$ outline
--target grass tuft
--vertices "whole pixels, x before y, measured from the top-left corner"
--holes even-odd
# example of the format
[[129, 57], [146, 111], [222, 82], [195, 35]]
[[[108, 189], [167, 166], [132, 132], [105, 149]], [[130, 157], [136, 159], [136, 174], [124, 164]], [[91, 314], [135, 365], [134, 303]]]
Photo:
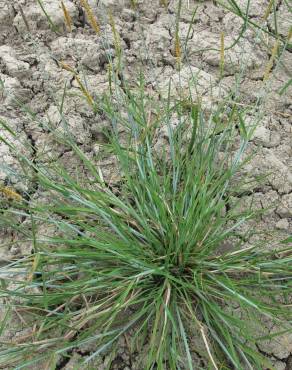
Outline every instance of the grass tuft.
[[[63, 130], [54, 130], [41, 122], [57, 143], [75, 155], [76, 162], [86, 170], [72, 172], [49, 152], [42, 154], [41, 160], [27, 156], [14, 144], [18, 134], [0, 119], [0, 125], [5, 134], [0, 140], [20, 162], [21, 178], [46, 195], [46, 200], [40, 200], [29, 192], [21, 195], [9, 187], [0, 188], [5, 200], [1, 206], [1, 225], [13, 228], [21, 241], [28, 242], [33, 246], [33, 252], [0, 268], [0, 296], [7, 307], [0, 329], [1, 335], [5, 332], [10, 316], [16, 313], [24, 329], [24, 335], [0, 342], [0, 366], [21, 369], [35, 365], [39, 368], [58, 368], [58, 360], [70, 356], [73, 350], [94, 343], [94, 347], [84, 361], [90, 363], [110, 349], [113, 357], [117, 340], [125, 335], [131, 352], [147, 352], [146, 358], [140, 357], [140, 368], [148, 370], [212, 368], [217, 369], [256, 369], [271, 368], [272, 364], [257, 350], [257, 343], [291, 331], [291, 287], [292, 269], [291, 238], [269, 242], [246, 224], [262, 214], [250, 208], [242, 209], [240, 199], [259, 184], [243, 178], [240, 172], [246, 161], [245, 152], [255, 128], [244, 121], [249, 108], [235, 99], [217, 103], [206, 117], [200, 103], [190, 95], [180, 99], [153, 100], [147, 96], [143, 78], [130, 90], [124, 78], [118, 83], [114, 72], [121, 72], [121, 40], [110, 12], [109, 19], [118, 58], [118, 65], [108, 64], [109, 94], [99, 98], [98, 107], [74, 68], [62, 62], [57, 63], [72, 74], [89, 105], [111, 128], [107, 134], [106, 144], [100, 144], [101, 149], [115, 157], [117, 180], [113, 183], [104, 176], [96, 158], [89, 158], [73, 140], [63, 109], [67, 91], [65, 87], [59, 109]], [[249, 27], [274, 37], [276, 41], [264, 74], [264, 80], [268, 80], [280, 47], [287, 46], [292, 33], [288, 34], [288, 41], [278, 35], [276, 17], [274, 31], [265, 28], [248, 15], [250, 0], [244, 10], [233, 0], [217, 0], [219, 4], [245, 21], [233, 45], [225, 46], [222, 31], [219, 49], [212, 49], [220, 53], [220, 71], [223, 76], [225, 52], [237, 44]], [[179, 31], [181, 4], [180, 0], [176, 17], [174, 54], [180, 70], [182, 55]], [[100, 28], [87, 0], [80, 0], [93, 29], [99, 34]], [[266, 334], [265, 321], [272, 322], [278, 329], [278, 333]], [[276, 14], [274, 1], [270, 1], [264, 15], [266, 20], [272, 11]], [[37, 0], [54, 31], [58, 30], [45, 10], [41, 0]], [[63, 12], [68, 30], [72, 25], [63, 6]], [[187, 43], [196, 13], [195, 9], [187, 36]], [[281, 95], [291, 85], [289, 80], [280, 91]], [[32, 120], [36, 120], [36, 115], [26, 109]], [[160, 5], [168, 6], [168, 1], [160, 1]], [[132, 0], [133, 9], [138, 5]]]
[[[34, 169], [34, 179], [49, 198], [44, 202], [32, 199], [1, 211], [4, 219], [21, 216], [31, 220], [30, 230], [17, 224], [17, 228], [34, 246], [34, 253], [10, 265], [24, 277], [13, 283], [13, 289], [9, 277], [2, 280], [1, 295], [18, 314], [25, 317], [23, 321], [28, 333], [25, 338], [3, 343], [0, 352], [0, 364], [21, 369], [36, 363], [49, 364], [77, 347], [92, 343], [96, 346], [85, 361], [89, 362], [113, 346], [120, 336], [131, 332], [131, 348], [138, 351], [141, 346], [147, 346], [147, 359], [139, 365], [144, 369], [195, 369], [197, 356], [201, 357], [206, 365], [214, 368], [259, 369], [270, 366], [265, 358], [256, 351], [255, 343], [261, 339], [262, 318], [272, 320], [282, 331], [290, 329], [291, 315], [288, 297], [291, 292], [292, 257], [286, 244], [279, 249], [279, 242], [269, 247], [262, 241], [250, 245], [247, 241], [254, 231], [242, 233], [241, 225], [256, 217], [257, 213], [250, 209], [241, 211], [233, 199], [245, 193], [247, 184], [237, 179], [237, 174], [244, 162], [242, 157], [250, 136], [250, 128], [244, 123], [244, 113], [234, 114], [235, 107], [230, 111], [221, 106], [206, 119], [200, 105], [194, 102], [186, 110], [182, 101], [155, 103], [145, 95], [142, 81], [137, 91], [120, 92], [118, 101], [106, 96], [100, 103], [100, 108], [113, 127], [106, 147], [116, 158], [121, 179], [115, 184], [108, 184], [94, 164], [72, 140], [68, 132], [64, 137], [58, 132], [54, 133], [56, 140], [70, 148], [89, 173], [86, 178], [72, 176], [59, 162], [47, 168], [21, 156], [21, 162]], [[167, 128], [167, 141], [157, 147], [156, 140], [159, 130]], [[121, 139], [115, 128], [117, 124], [122, 125], [128, 134]], [[235, 120], [238, 115], [243, 136], [238, 137]], [[192, 338], [197, 338], [203, 345], [194, 347]], [[40, 230], [50, 230], [53, 226], [55, 231], [52, 235]], [[179, 122], [174, 127], [173, 116]], [[235, 139], [240, 141], [234, 150]], [[269, 337], [263, 330], [263, 339]], [[224, 115], [224, 124], [220, 119]]]

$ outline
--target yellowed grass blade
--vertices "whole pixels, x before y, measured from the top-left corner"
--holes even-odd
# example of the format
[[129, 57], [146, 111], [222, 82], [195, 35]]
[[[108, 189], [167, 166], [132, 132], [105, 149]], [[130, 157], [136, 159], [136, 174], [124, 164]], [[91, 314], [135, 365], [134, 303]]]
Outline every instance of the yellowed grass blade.
[[0, 193], [1, 193], [8, 199], [19, 201], [21, 201], [23, 199], [21, 195], [16, 192], [15, 190], [10, 187], [5, 186], [1, 186], [0, 189]]
[[279, 46], [279, 40], [277, 40], [274, 45], [271, 54], [271, 56], [266, 66], [263, 78], [264, 82], [265, 81], [269, 78], [271, 70], [272, 70], [273, 65], [275, 58], [276, 58]]
[[289, 42], [292, 37], [292, 25], [289, 30], [288, 37], [287, 35], [287, 39]]
[[267, 7], [263, 16], [263, 20], [266, 21], [271, 11], [274, 1], [275, 0], [270, 0], [270, 1]]
[[181, 63], [181, 48], [180, 41], [178, 33], [176, 33], [175, 38], [175, 55], [177, 62], [178, 67], [180, 67]]
[[69, 65], [61, 61], [59, 61], [59, 64], [62, 68], [63, 69], [68, 71], [74, 74], [75, 76], [76, 74], [76, 73], [74, 69]]
[[29, 274], [27, 279], [31, 282], [33, 279], [34, 274], [38, 266], [40, 259], [40, 254], [36, 254], [33, 261], [31, 270]]

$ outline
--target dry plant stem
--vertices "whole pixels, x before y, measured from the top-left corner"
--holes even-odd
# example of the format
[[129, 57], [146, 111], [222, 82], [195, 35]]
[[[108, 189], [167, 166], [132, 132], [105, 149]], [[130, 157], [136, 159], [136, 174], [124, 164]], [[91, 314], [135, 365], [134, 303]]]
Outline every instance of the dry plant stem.
[[95, 106], [94, 99], [81, 81], [75, 70], [70, 66], [61, 61], [59, 61], [58, 64], [64, 69], [70, 72], [74, 75], [74, 78], [79, 86], [82, 93], [86, 99], [89, 105], [93, 107]]
[[85, 97], [89, 104], [90, 105], [93, 107], [94, 105], [94, 101], [92, 97], [86, 88], [83, 84], [80, 79], [77, 75], [75, 75], [75, 79], [78, 84], [80, 88], [80, 89]]
[[67, 28], [69, 32], [72, 32], [72, 20], [70, 15], [63, 1], [61, 1], [61, 4], [63, 12], [66, 25]]
[[81, 5], [82, 5], [85, 10], [88, 17], [89, 22], [94, 31], [99, 35], [100, 33], [100, 27], [93, 12], [93, 11], [88, 3], [88, 1], [86, 0], [80, 0]]
[[[111, 11], [110, 10], [108, 15], [109, 17], [109, 21], [114, 38], [114, 44], [117, 58], [116, 65], [116, 73], [118, 74], [120, 71], [122, 66], [121, 65], [121, 59], [122, 55], [121, 42], [119, 34], [117, 31], [115, 23], [114, 18]], [[110, 64], [109, 64], [110, 66], [112, 65]]]
[[30, 32], [30, 28], [26, 17], [21, 6], [22, 5], [18, 5], [19, 10], [22, 17], [25, 25], [28, 31]]
[[208, 353], [208, 355], [212, 363], [212, 366], [213, 364], [215, 370], [219, 370], [219, 368], [218, 368], [214, 359], [212, 355], [208, 341], [206, 336], [204, 330], [203, 326], [200, 323], [200, 332], [202, 336], [206, 349]]
[[224, 33], [222, 30], [220, 37], [220, 74], [222, 79], [224, 71], [225, 57], [225, 46], [224, 37]]
[[270, 14], [275, 0], [270, 0], [268, 5], [263, 16], [263, 20], [266, 21]]
[[269, 60], [265, 69], [264, 75], [263, 78], [264, 81], [267, 81], [270, 75], [270, 73], [273, 67], [274, 62], [276, 58], [279, 46], [279, 40], [277, 40], [274, 45], [272, 50], [270, 59]]
[[178, 68], [180, 68], [181, 62], [181, 49], [179, 35], [176, 35], [175, 40], [175, 56], [177, 60], [177, 64]]

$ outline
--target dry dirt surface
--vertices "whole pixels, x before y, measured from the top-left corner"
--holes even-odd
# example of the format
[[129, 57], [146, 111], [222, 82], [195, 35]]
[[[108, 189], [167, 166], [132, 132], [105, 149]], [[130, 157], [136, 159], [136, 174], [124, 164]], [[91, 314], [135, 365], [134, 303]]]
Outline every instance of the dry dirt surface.
[[[54, 32], [36, 0], [0, 0], [0, 76], [5, 88], [0, 96], [0, 119], [9, 123], [19, 135], [19, 139], [28, 140], [32, 147], [30, 155], [36, 161], [42, 161], [43, 153], [50, 150], [71, 169], [76, 167], [72, 153], [60, 146], [56, 146], [42, 123], [49, 121], [58, 126], [60, 118], [56, 105], [62, 95], [65, 81], [71, 97], [65, 101], [64, 111], [67, 117], [71, 131], [78, 143], [89, 156], [93, 154], [102, 138], [102, 130], [107, 123], [89, 109], [87, 102], [80, 95], [80, 88], [72, 78], [72, 72], [60, 68], [58, 61], [62, 61], [86, 76], [87, 88], [94, 98], [108, 89], [108, 74], [107, 55], [115, 56], [114, 38], [109, 22], [109, 11], [111, 11], [124, 53], [126, 79], [133, 78], [142, 66], [145, 73], [146, 85], [153, 93], [162, 96], [167, 93], [167, 82], [171, 77], [174, 81], [172, 94], [176, 95], [175, 82], [179, 79], [175, 55], [175, 39], [177, 0], [171, 0], [166, 8], [159, 0], [137, 0], [135, 10], [129, 0], [88, 0], [101, 26], [101, 31], [99, 35], [94, 32], [78, 0], [63, 0], [72, 20], [72, 32], [66, 28], [60, 0], [42, 0], [43, 6], [59, 30]], [[283, 237], [292, 233], [292, 125], [292, 87], [288, 87], [282, 95], [278, 93], [292, 76], [292, 50], [284, 50], [280, 61], [272, 71], [267, 83], [263, 79], [275, 40], [254, 30], [247, 30], [235, 47], [225, 51], [224, 74], [219, 87], [220, 69], [220, 33], [224, 33], [225, 49], [235, 40], [243, 23], [241, 19], [224, 9], [214, 1], [189, 1], [183, 0], [179, 28], [180, 41], [185, 45], [188, 57], [182, 60], [179, 83], [187, 85], [190, 69], [198, 74], [198, 93], [209, 108], [223, 91], [227, 92], [239, 81], [237, 88], [240, 103], [248, 107], [263, 97], [261, 112], [257, 117], [250, 116], [251, 121], [260, 117], [249, 151], [256, 150], [256, 155], [245, 170], [248, 177], [271, 174], [255, 191], [242, 199], [243, 206], [251, 201], [257, 209], [272, 206], [256, 225], [258, 230], [265, 229], [278, 230]], [[17, 175], [18, 164], [5, 145], [0, 144], [0, 183], [11, 186], [18, 192], [28, 191], [33, 197], [46, 197], [40, 191], [22, 182]], [[277, 370], [292, 370], [292, 336], [285, 335], [275, 340], [258, 344], [258, 350], [272, 360]], [[0, 265], [5, 265], [10, 259], [30, 252], [31, 245], [19, 242], [11, 244], [18, 237], [9, 229], [0, 229]], [[269, 0], [251, 0], [250, 18], [273, 32], [274, 23], [271, 15], [263, 19]], [[130, 354], [125, 341], [121, 339], [111, 369], [138, 369], [135, 364], [135, 354]], [[278, 0], [277, 5], [278, 31], [282, 38], [287, 38], [291, 24], [291, 15], [286, 1]], [[73, 351], [70, 358], [61, 360], [57, 369], [81, 369], [80, 360], [90, 355], [92, 347]], [[89, 369], [106, 369], [111, 355], [106, 354], [99, 357]], [[106, 177], [114, 177], [114, 162], [106, 157], [101, 165]], [[25, 112], [14, 102], [18, 98], [36, 113], [37, 121], [30, 120]], [[19, 335], [19, 326], [12, 322], [10, 336]], [[198, 7], [194, 21], [190, 28], [194, 7]], [[269, 48], [263, 45], [260, 36], [266, 38]], [[244, 10], [247, 0], [239, 0]]]

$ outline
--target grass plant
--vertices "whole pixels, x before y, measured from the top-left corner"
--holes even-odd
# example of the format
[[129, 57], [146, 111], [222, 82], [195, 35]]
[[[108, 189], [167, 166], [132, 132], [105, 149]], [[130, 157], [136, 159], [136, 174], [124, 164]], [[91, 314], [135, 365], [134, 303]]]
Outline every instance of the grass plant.
[[[29, 368], [33, 365], [50, 369], [56, 369], [59, 360], [70, 356], [73, 350], [92, 343], [95, 347], [85, 359], [86, 364], [112, 348], [121, 336], [129, 335], [131, 352], [143, 349], [148, 354], [141, 362], [140, 369], [196, 369], [202, 365], [206, 369], [255, 369], [272, 368], [272, 364], [257, 350], [257, 343], [291, 331], [291, 285], [292, 271], [291, 238], [267, 242], [262, 234], [251, 242], [257, 231], [253, 229], [243, 232], [241, 227], [261, 214], [251, 208], [241, 209], [240, 198], [259, 184], [238, 175], [248, 159], [245, 152], [256, 126], [245, 123], [246, 109], [231, 94], [206, 114], [200, 102], [190, 94], [182, 99], [154, 99], [147, 95], [143, 76], [132, 89], [124, 79], [121, 87], [116, 80], [116, 73], [123, 67], [120, 40], [113, 17], [109, 15], [119, 60], [117, 64], [109, 63], [110, 91], [96, 102], [71, 66], [60, 62], [61, 67], [71, 72], [91, 108], [109, 122], [111, 128], [102, 149], [115, 156], [119, 181], [108, 183], [95, 159], [89, 158], [75, 142], [63, 111], [64, 101], [69, 98], [65, 89], [58, 109], [64, 130], [60, 131], [39, 122], [53, 136], [55, 141], [73, 153], [86, 174], [71, 171], [48, 152], [39, 161], [23, 153], [35, 151], [30, 142], [14, 144], [17, 134], [5, 121], [0, 123], [2, 129], [0, 139], [19, 161], [22, 179], [47, 195], [43, 202], [29, 193], [20, 194], [9, 187], [1, 186], [1, 225], [15, 228], [20, 239], [32, 243], [33, 253], [14, 260], [0, 269], [0, 296], [5, 303], [6, 310], [0, 328], [0, 334], [4, 334], [11, 315], [17, 315], [25, 330], [23, 336], [0, 341], [0, 365], [15, 369]], [[248, 15], [249, 1], [245, 14], [233, 0], [227, 2], [230, 10], [245, 20], [238, 41], [250, 24], [261, 30]], [[93, 29], [100, 35], [100, 27], [87, 1], [80, 0]], [[182, 63], [178, 15], [175, 27], [175, 54], [178, 64]], [[268, 79], [280, 44], [287, 41], [277, 38], [266, 73]], [[224, 45], [224, 32], [219, 46], [221, 74], [224, 68], [224, 54], [231, 46]], [[264, 321], [272, 322], [279, 328], [277, 333], [267, 334]], [[263, 16], [267, 18], [274, 8], [271, 0]], [[156, 142], [165, 128], [167, 135], [162, 145]], [[27, 113], [34, 122], [38, 117], [27, 109]], [[52, 29], [57, 30], [46, 13]], [[166, 7], [168, 2], [160, 1]]]
[[[199, 104], [194, 101], [186, 110], [180, 101], [155, 105], [144, 93], [143, 80], [136, 92], [120, 92], [118, 102], [109, 96], [100, 101], [100, 108], [112, 124], [108, 147], [116, 157], [121, 178], [114, 188], [105, 182], [101, 172], [84, 154], [67, 132], [65, 136], [55, 133], [57, 140], [71, 149], [87, 169], [89, 178], [73, 177], [59, 162], [47, 167], [36, 164], [27, 157], [18, 155], [23, 166], [32, 169], [33, 179], [48, 196], [46, 203], [16, 199], [12, 206], [2, 208], [2, 217], [9, 220], [21, 216], [31, 220], [31, 228], [17, 228], [34, 246], [33, 254], [12, 263], [5, 271], [18, 271], [22, 278], [17, 281], [6, 278], [0, 292], [12, 310], [24, 317], [28, 333], [25, 338], [1, 344], [0, 363], [22, 369], [40, 360], [49, 363], [59, 356], [64, 356], [74, 348], [94, 341], [96, 348], [87, 359], [88, 362], [112, 346], [118, 338], [133, 329], [131, 348], [137, 348], [141, 336], [148, 347], [147, 362], [140, 365], [146, 369], [195, 369], [194, 354], [199, 355], [210, 368], [263, 369], [267, 361], [256, 351], [255, 343], [260, 340], [259, 330], [263, 317], [275, 321], [281, 331], [288, 330], [291, 312], [287, 298], [291, 290], [292, 258], [289, 254], [282, 258], [277, 245], [269, 248], [262, 240], [255, 244], [246, 243], [253, 230], [245, 236], [240, 231], [241, 225], [257, 215], [253, 210], [242, 211], [235, 205], [230, 209], [228, 205], [232, 197], [241, 195], [240, 183], [232, 181], [244, 163], [242, 156], [253, 128], [244, 127], [244, 135], [238, 136], [236, 121], [243, 127], [244, 123], [235, 106], [228, 114], [221, 106], [206, 119]], [[161, 153], [153, 148], [159, 129], [167, 126], [168, 140]], [[39, 224], [56, 227], [55, 235], [39, 234]], [[204, 347], [199, 350], [191, 345], [191, 337], [200, 337]], [[121, 140], [116, 130], [116, 124], [123, 125], [127, 131], [126, 137]], [[174, 115], [179, 121], [175, 128], [172, 123]], [[239, 141], [236, 151], [233, 146], [236, 136]], [[155, 118], [149, 122], [149, 108]], [[223, 125], [221, 118], [223, 112], [226, 117]], [[122, 114], [126, 110], [127, 118]]]

